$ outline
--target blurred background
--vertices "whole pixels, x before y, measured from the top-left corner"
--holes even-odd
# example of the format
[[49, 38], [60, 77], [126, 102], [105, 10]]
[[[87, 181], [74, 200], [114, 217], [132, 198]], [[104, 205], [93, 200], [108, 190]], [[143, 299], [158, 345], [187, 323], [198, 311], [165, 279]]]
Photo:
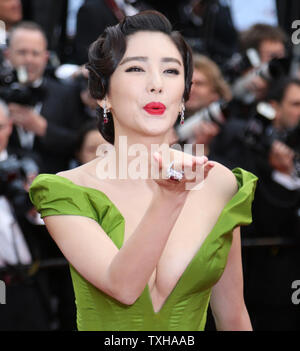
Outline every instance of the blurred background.
[[[114, 25], [126, 15], [132, 15], [146, 9], [154, 9], [162, 12], [169, 18], [175, 30], [180, 31], [194, 50], [194, 73], [190, 99], [186, 102], [185, 124], [176, 123], [170, 135], [170, 145], [193, 144], [204, 144], [206, 155], [230, 168], [241, 167], [256, 174], [259, 178], [253, 208], [253, 224], [242, 228], [242, 247], [245, 299], [254, 330], [300, 330], [300, 61], [300, 2], [296, 0], [254, 0], [247, 2], [240, 0], [45, 0], [0, 0], [0, 116], [0, 279], [6, 283], [6, 304], [0, 304], [0, 330], [76, 330], [75, 304], [68, 265], [57, 248], [28, 198], [28, 187], [38, 173], [54, 173], [81, 165], [95, 158], [97, 147], [106, 142], [97, 130], [97, 104], [88, 93], [86, 64], [88, 47], [109, 25]], [[214, 322], [209, 310], [206, 330], [215, 330]]]

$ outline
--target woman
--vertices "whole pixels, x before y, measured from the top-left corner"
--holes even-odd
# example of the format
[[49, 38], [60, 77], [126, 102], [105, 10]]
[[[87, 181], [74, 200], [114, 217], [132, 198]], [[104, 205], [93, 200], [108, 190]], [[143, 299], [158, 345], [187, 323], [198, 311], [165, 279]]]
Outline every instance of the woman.
[[[162, 145], [169, 136], [169, 132], [179, 114], [183, 120], [184, 103], [188, 98], [191, 83], [192, 69], [191, 52], [179, 33], [174, 33], [168, 20], [158, 12], [143, 12], [137, 15], [125, 18], [119, 25], [107, 28], [103, 36], [93, 43], [89, 52], [90, 88], [92, 96], [97, 99], [101, 107], [100, 130], [105, 139], [114, 145], [114, 149], [81, 167], [54, 175], [39, 175], [32, 184], [30, 195], [33, 202], [40, 212], [51, 235], [69, 262], [76, 296], [78, 330], [204, 330], [207, 306], [210, 300], [218, 329], [251, 329], [251, 324], [244, 304], [239, 234], [238, 229], [232, 234], [234, 227], [251, 222], [251, 204], [256, 177], [239, 169], [233, 173], [221, 165], [200, 156], [178, 157], [184, 154], [168, 148], [166, 158], [161, 151], [153, 152], [153, 145]], [[129, 171], [134, 161], [134, 148], [142, 148], [140, 159], [148, 172], [146, 177], [124, 177], [124, 171]], [[103, 164], [116, 166], [105, 178], [99, 170], [105, 171]], [[123, 155], [124, 148], [123, 139], [126, 135], [128, 154]], [[159, 176], [151, 176], [154, 168], [159, 168]], [[174, 163], [164, 162], [169, 157]], [[128, 160], [123, 168], [125, 155]], [[198, 191], [186, 190], [192, 187]]]

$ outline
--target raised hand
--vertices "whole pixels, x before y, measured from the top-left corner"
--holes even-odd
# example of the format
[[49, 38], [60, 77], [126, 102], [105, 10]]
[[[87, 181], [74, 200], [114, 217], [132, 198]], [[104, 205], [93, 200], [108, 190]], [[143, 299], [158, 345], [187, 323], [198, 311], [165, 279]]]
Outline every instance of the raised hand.
[[[208, 160], [207, 156], [194, 156], [172, 149], [170, 156], [172, 166], [171, 168], [176, 172], [172, 178], [172, 170], [170, 173], [170, 162], [166, 161], [159, 152], [154, 152], [153, 157], [158, 166], [159, 176], [160, 177], [154, 178], [155, 182], [160, 186], [160, 188], [168, 192], [184, 193], [197, 187], [197, 190], [201, 182], [208, 176], [209, 172], [214, 166], [214, 162]], [[176, 175], [177, 174], [180, 179], [176, 180]], [[181, 173], [183, 177], [180, 177]]]

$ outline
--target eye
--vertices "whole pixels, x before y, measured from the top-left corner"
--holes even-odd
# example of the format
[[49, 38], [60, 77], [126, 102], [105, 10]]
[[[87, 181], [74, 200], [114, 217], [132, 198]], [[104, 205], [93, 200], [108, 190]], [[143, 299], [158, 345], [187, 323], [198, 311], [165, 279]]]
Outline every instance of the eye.
[[175, 69], [168, 69], [164, 71], [165, 73], [178, 75], [179, 74], [179, 70]]
[[134, 66], [132, 67], [131, 67], [125, 70], [125, 72], [144, 72], [144, 70], [140, 67]]

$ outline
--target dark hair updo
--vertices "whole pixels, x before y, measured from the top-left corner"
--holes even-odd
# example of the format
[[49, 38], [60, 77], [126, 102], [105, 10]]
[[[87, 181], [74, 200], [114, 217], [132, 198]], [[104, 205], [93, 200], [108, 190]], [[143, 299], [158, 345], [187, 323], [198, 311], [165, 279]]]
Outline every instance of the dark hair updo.
[[[108, 91], [110, 78], [124, 55], [126, 50], [126, 37], [140, 31], [146, 31], [161, 32], [167, 34], [173, 42], [181, 54], [184, 65], [185, 81], [185, 87], [183, 97], [186, 102], [188, 100], [190, 91], [193, 71], [193, 67], [192, 52], [189, 46], [185, 41], [180, 33], [176, 31], [172, 31], [172, 26], [168, 19], [158, 11], [143, 11], [133, 16], [126, 16], [118, 25], [107, 27], [103, 33], [89, 48], [89, 62], [85, 65], [89, 72], [89, 88], [91, 96], [96, 99], [100, 100], [104, 98]], [[99, 118], [98, 127], [100, 132], [106, 141], [114, 145], [114, 126], [112, 117], [110, 113], [108, 115], [108, 123], [104, 124], [103, 119], [103, 109], [98, 106], [98, 114]]]

